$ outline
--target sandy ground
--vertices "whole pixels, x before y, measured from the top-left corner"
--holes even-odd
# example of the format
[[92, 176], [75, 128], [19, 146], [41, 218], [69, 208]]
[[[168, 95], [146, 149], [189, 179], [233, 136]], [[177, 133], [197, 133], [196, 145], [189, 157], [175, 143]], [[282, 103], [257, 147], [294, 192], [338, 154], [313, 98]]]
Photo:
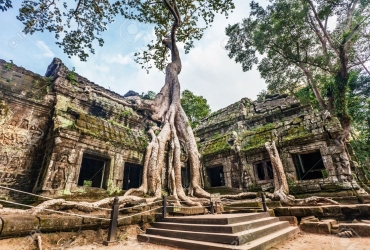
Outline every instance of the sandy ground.
[[[43, 250], [94, 250], [98, 249], [107, 250], [174, 250], [179, 249], [177, 248], [153, 244], [138, 242], [136, 239], [137, 227], [131, 226], [119, 232], [119, 242], [111, 246], [102, 246], [103, 239], [106, 239], [106, 232], [102, 230], [98, 231], [89, 230], [78, 232], [61, 233], [45, 234], [41, 234]], [[327, 250], [361, 250], [370, 249], [370, 238], [361, 238], [357, 237], [351, 238], [340, 238], [330, 235], [305, 234], [301, 232], [296, 236], [282, 243], [271, 248], [271, 250]], [[32, 250], [37, 249], [37, 245], [32, 235], [26, 237], [0, 240], [0, 250]]]
[[366, 250], [370, 249], [370, 237], [364, 238], [357, 237], [349, 238], [339, 238], [334, 235], [328, 235], [310, 234], [301, 232], [296, 236], [290, 239], [269, 249], [274, 250], [293, 250], [297, 249], [302, 250]]

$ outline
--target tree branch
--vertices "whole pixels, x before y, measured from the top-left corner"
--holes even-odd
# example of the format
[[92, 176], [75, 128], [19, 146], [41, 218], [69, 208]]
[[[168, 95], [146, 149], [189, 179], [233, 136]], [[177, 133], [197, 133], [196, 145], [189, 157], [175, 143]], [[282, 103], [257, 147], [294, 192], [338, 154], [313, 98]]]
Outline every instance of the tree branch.
[[313, 4], [311, 0], [306, 0], [309, 4], [314, 14], [315, 18], [319, 25], [324, 35], [328, 41], [333, 50], [339, 55], [339, 53], [337, 49], [335, 47], [330, 37], [320, 19], [314, 5]]

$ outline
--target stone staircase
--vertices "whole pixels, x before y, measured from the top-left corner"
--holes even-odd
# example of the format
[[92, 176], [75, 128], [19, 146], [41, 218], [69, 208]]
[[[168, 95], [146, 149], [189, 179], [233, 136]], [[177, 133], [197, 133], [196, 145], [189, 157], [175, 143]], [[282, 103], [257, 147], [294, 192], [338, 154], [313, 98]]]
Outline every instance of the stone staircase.
[[147, 229], [145, 234], [138, 235], [138, 240], [144, 242], [164, 245], [187, 249], [217, 250], [226, 249], [266, 249], [285, 240], [299, 232], [298, 227], [290, 226], [288, 221], [279, 221], [279, 218], [274, 217], [270, 217], [268, 213], [248, 213], [246, 214], [223, 214], [174, 217], [169, 217], [160, 222], [153, 223], [153, 227]]

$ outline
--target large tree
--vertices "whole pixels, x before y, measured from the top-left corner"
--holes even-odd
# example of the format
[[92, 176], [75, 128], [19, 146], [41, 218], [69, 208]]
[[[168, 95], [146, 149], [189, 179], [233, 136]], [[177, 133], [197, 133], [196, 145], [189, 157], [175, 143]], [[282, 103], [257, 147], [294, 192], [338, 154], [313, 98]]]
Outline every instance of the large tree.
[[[347, 135], [349, 134], [351, 119], [348, 113], [347, 99], [349, 76], [349, 71], [354, 68], [362, 67], [370, 74], [365, 64], [370, 60], [370, 2], [363, 0], [341, 0], [333, 1], [311, 0], [273, 0], [266, 8], [253, 1], [250, 5], [251, 9], [250, 16], [240, 23], [229, 26], [225, 31], [230, 38], [226, 47], [229, 51], [229, 56], [242, 64], [243, 70], [247, 71], [257, 64], [262, 77], [267, 81], [269, 90], [275, 92], [293, 92], [304, 82], [310, 86], [321, 108], [326, 109], [338, 116]], [[258, 60], [259, 55], [263, 56], [262, 60]]]
[[[47, 30], [55, 34], [59, 44], [69, 56], [77, 55], [85, 61], [89, 52], [93, 53], [93, 43], [96, 39], [103, 46], [101, 32], [107, 29], [107, 23], [112, 22], [116, 15], [121, 14], [127, 19], [135, 20], [153, 25], [156, 37], [152, 44], [149, 44], [145, 52], [136, 54], [138, 63], [152, 63], [159, 69], [165, 69], [165, 84], [157, 95], [152, 99], [143, 99], [138, 96], [130, 97], [129, 100], [116, 99], [108, 95], [103, 95], [124, 105], [131, 106], [147, 115], [156, 125], [148, 129], [151, 140], [146, 150], [144, 161], [142, 185], [137, 189], [130, 190], [124, 195], [137, 194], [148, 194], [159, 198], [162, 194], [162, 172], [168, 167], [168, 188], [171, 195], [184, 201], [189, 205], [197, 205], [198, 203], [190, 199], [189, 196], [203, 197], [210, 197], [208, 193], [201, 188], [201, 172], [200, 156], [190, 123], [181, 105], [180, 98], [180, 83], [178, 77], [182, 68], [178, 46], [178, 42], [183, 42], [187, 53], [194, 46], [193, 41], [201, 38], [205, 29], [212, 23], [217, 12], [227, 15], [228, 11], [235, 7], [231, 0], [200, 0], [196, 1], [186, 0], [164, 0], [160, 1], [144, 0], [134, 0], [111, 2], [107, 0], [78, 0], [72, 8], [68, 7], [66, 2], [61, 5], [58, 0], [24, 0], [18, 17], [25, 25], [25, 32], [30, 33]], [[180, 156], [183, 148], [186, 153], [190, 167], [191, 178], [188, 196], [184, 192], [181, 183], [181, 165]], [[85, 92], [92, 92], [90, 88]], [[166, 150], [168, 155], [166, 160]]]

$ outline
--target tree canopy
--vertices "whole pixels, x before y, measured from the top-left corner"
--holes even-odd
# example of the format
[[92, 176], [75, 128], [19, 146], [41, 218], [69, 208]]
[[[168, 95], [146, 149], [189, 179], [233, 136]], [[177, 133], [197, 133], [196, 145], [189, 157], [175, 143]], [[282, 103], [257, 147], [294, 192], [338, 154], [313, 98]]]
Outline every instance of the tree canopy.
[[[370, 1], [364, 0], [342, 0], [332, 1], [310, 0], [272, 0], [267, 7], [263, 7], [253, 0], [250, 5], [251, 9], [250, 16], [241, 22], [227, 27], [226, 32], [229, 37], [227, 48], [229, 52], [229, 56], [242, 65], [244, 72], [252, 69], [253, 65], [257, 65], [262, 77], [266, 80], [269, 92], [294, 92], [303, 85], [310, 86], [321, 108], [330, 110], [340, 118], [343, 126], [348, 131], [350, 123], [350, 118], [348, 114], [347, 97], [350, 71], [362, 67], [369, 75], [370, 73], [365, 65], [370, 59]], [[263, 58], [259, 59], [260, 54]]]
[[[94, 48], [96, 45], [103, 46], [104, 42], [102, 33], [107, 30], [109, 24], [121, 16], [126, 19], [133, 20], [144, 23], [151, 24], [154, 28], [156, 39], [147, 45], [147, 50], [141, 53], [136, 53], [136, 59], [139, 64], [148, 64], [150, 69], [154, 64], [158, 69], [163, 70], [169, 59], [169, 50], [162, 45], [162, 39], [170, 34], [173, 20], [173, 16], [167, 6], [171, 3], [176, 5], [181, 16], [182, 22], [177, 32], [177, 41], [184, 43], [185, 52], [188, 52], [194, 45], [194, 41], [202, 38], [205, 29], [209, 27], [213, 21], [216, 13], [221, 13], [227, 16], [229, 11], [234, 8], [233, 0], [196, 0], [198, 1], [184, 0], [179, 1], [171, 0], [156, 1], [150, 0], [123, 0], [119, 1], [103, 0], [98, 1], [92, 0], [80, 0], [65, 2], [58, 0], [23, 0], [18, 17], [17, 18], [25, 25], [24, 32], [27, 34], [32, 34], [37, 31], [48, 31], [55, 34], [56, 42], [64, 51], [69, 56], [77, 56], [83, 61], [87, 60], [89, 53], [94, 53]], [[11, 7], [11, 0], [3, 0], [0, 6]]]
[[193, 94], [194, 93], [188, 90], [184, 90], [181, 94], [181, 105], [183, 108], [189, 120], [191, 127], [194, 128], [198, 125], [201, 119], [209, 115], [211, 112], [210, 106], [208, 104], [206, 99], [202, 96], [197, 96]]

